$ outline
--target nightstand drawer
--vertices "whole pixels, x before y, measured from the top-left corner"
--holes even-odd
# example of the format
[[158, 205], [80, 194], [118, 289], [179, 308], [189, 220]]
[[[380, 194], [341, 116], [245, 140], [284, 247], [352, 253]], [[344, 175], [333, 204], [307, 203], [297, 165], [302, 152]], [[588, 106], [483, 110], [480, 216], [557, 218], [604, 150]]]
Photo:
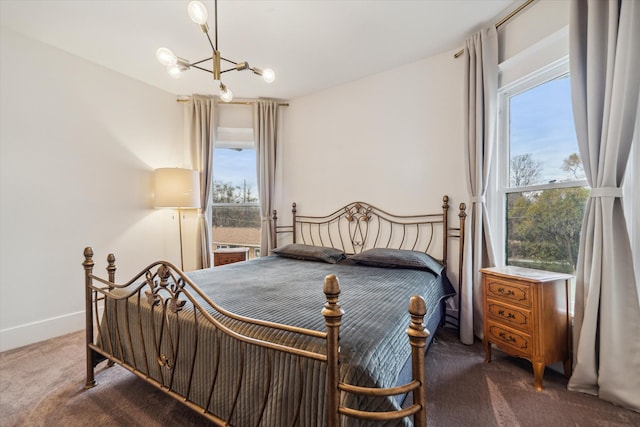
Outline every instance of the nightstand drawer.
[[489, 321], [487, 330], [490, 340], [495, 343], [500, 347], [507, 346], [519, 353], [526, 355], [532, 355], [532, 344], [530, 335], [521, 333], [518, 332]]
[[495, 298], [506, 302], [523, 306], [531, 309], [532, 304], [530, 286], [500, 280], [493, 277], [489, 279], [486, 298]]
[[531, 312], [528, 310], [521, 309], [514, 307], [501, 304], [492, 300], [488, 300], [488, 314], [489, 318], [499, 323], [500, 323], [523, 330], [524, 332], [531, 333], [532, 329]]

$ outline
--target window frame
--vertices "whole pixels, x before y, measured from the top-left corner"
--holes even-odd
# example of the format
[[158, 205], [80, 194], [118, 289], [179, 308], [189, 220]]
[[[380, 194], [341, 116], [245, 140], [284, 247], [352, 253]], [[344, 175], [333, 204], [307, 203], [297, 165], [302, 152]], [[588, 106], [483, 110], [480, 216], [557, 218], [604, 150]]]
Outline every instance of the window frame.
[[[252, 128], [240, 127], [217, 127], [216, 132], [216, 137], [213, 155], [215, 160], [215, 150], [221, 149], [244, 150], [256, 150], [255, 142]], [[211, 191], [211, 200], [210, 207], [222, 207], [233, 206], [260, 207], [259, 193], [258, 196], [258, 202], [238, 203], [217, 203], [213, 202], [213, 185]], [[212, 172], [212, 182], [215, 182], [215, 168]]]
[[[215, 160], [215, 151], [224, 149], [241, 150], [255, 150], [257, 159], [257, 152], [252, 128], [246, 128], [218, 127], [216, 130], [216, 138], [213, 155]], [[257, 194], [258, 202], [248, 202], [236, 203], [224, 202], [220, 203], [214, 202], [213, 192], [215, 187], [212, 185], [209, 207], [212, 224], [213, 228], [213, 209], [220, 207], [247, 207], [260, 209], [259, 193]], [[256, 246], [249, 244], [245, 245], [250, 248], [250, 258], [260, 257], [260, 245]], [[212, 172], [212, 184], [215, 182], [215, 167]], [[212, 244], [217, 243], [212, 233]], [[227, 245], [219, 246], [215, 245], [219, 247], [230, 247]]]
[[510, 83], [498, 88], [498, 97], [496, 147], [494, 178], [495, 183], [493, 193], [488, 195], [494, 208], [490, 210], [491, 222], [497, 225], [494, 236], [496, 261], [497, 265], [506, 265], [506, 257], [507, 245], [506, 238], [507, 216], [506, 211], [507, 195], [511, 193], [518, 193], [565, 188], [588, 187], [587, 179], [580, 180], [556, 182], [514, 187], [510, 184], [510, 118], [509, 101], [511, 97], [527, 91], [537, 86], [569, 74], [569, 58], [566, 56], [549, 64]]

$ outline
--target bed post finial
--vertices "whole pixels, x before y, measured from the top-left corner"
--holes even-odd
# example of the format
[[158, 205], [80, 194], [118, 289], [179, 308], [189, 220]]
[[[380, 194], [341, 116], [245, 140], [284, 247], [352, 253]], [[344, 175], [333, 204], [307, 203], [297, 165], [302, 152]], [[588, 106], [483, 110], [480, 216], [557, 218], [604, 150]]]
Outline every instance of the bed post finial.
[[422, 407], [414, 416], [414, 426], [419, 427], [426, 427], [427, 404], [426, 395], [426, 383], [424, 357], [427, 338], [430, 334], [423, 323], [426, 312], [426, 305], [424, 300], [420, 295], [415, 295], [410, 298], [409, 307], [409, 311], [411, 318], [411, 322], [406, 332], [409, 337], [410, 343], [412, 350], [412, 364], [413, 380], [419, 381], [421, 386], [413, 390], [413, 402], [418, 404]]
[[93, 261], [92, 260], [94, 253], [91, 247], [87, 247], [84, 249], [84, 253], [85, 261], [83, 262], [83, 266], [85, 266], [85, 271], [89, 266], [90, 263], [90, 269], [92, 269], [94, 265]]
[[466, 213], [466, 204], [464, 203], [460, 203], [459, 208], [460, 211], [459, 216], [461, 219], [466, 218], [467, 214]]
[[327, 412], [327, 423], [328, 427], [338, 427], [340, 423], [339, 405], [340, 401], [339, 378], [339, 331], [341, 323], [341, 318], [344, 313], [339, 304], [338, 299], [340, 292], [339, 282], [336, 276], [332, 274], [325, 277], [324, 286], [323, 290], [326, 296], [326, 303], [322, 311], [325, 321], [327, 329], [327, 387], [328, 391]]
[[108, 267], [107, 265], [108, 278], [109, 282], [114, 283], [115, 283], [115, 274], [116, 270], [115, 259], [115, 255], [112, 253], [107, 256]]
[[85, 389], [91, 388], [96, 385], [93, 361], [94, 356], [89, 344], [93, 344], [93, 311], [92, 300], [93, 292], [91, 288], [92, 286], [92, 273], [94, 265], [93, 257], [94, 253], [91, 247], [86, 247], [84, 250], [84, 256], [85, 260], [83, 264], [85, 272], [85, 315], [86, 323], [85, 327], [86, 333], [86, 341], [85, 345], [86, 349], [86, 373], [87, 377], [85, 387]]

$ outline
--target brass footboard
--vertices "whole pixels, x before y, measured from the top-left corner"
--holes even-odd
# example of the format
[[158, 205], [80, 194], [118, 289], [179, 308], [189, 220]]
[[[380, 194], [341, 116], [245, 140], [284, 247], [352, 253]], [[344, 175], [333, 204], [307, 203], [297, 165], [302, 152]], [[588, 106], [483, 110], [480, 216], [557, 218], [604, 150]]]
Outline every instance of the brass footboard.
[[[234, 422], [243, 425], [258, 425], [277, 413], [293, 425], [307, 423], [301, 419], [301, 406], [306, 392], [305, 381], [314, 367], [324, 366], [326, 391], [318, 411], [318, 421], [331, 427], [342, 425], [343, 416], [366, 420], [392, 420], [414, 415], [414, 426], [426, 426], [426, 391], [424, 361], [425, 342], [429, 334], [423, 323], [426, 312], [424, 300], [418, 296], [412, 297], [409, 304], [411, 320], [407, 330], [412, 351], [413, 379], [407, 385], [390, 388], [367, 388], [340, 382], [339, 360], [340, 356], [339, 335], [343, 312], [338, 301], [340, 290], [338, 279], [333, 275], [326, 276], [324, 284], [326, 302], [322, 313], [325, 318], [326, 332], [252, 319], [229, 312], [220, 307], [181, 271], [169, 262], [154, 262], [126, 284], [115, 283], [115, 256], [108, 256], [108, 280], [93, 274], [93, 251], [89, 247], [84, 250], [84, 262], [86, 294], [86, 316], [87, 388], [96, 386], [94, 368], [103, 359], [117, 363], [197, 411], [217, 425], [229, 425]], [[372, 396], [391, 396], [412, 392], [414, 404], [398, 411], [370, 412], [344, 406], [344, 393]], [[243, 387], [251, 369], [261, 369], [258, 383]], [[275, 397], [284, 388], [295, 391], [284, 397]], [[280, 368], [292, 373], [291, 378], [279, 376]], [[270, 402], [284, 400], [281, 407], [274, 409]]]

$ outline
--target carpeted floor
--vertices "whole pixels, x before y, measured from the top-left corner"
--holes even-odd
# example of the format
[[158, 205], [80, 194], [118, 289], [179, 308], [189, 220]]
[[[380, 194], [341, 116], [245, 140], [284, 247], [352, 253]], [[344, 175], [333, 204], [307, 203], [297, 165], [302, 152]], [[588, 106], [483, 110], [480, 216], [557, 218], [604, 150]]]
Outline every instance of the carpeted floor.
[[[0, 426], [205, 426], [209, 423], [198, 414], [120, 367], [106, 368], [101, 364], [96, 376], [98, 386], [84, 391], [85, 365], [83, 344], [84, 332], [78, 332], [65, 336], [0, 354]], [[428, 408], [428, 425], [434, 427], [463, 426], [609, 426], [640, 426], [640, 413], [620, 408], [592, 396], [566, 391], [566, 378], [554, 371], [547, 368], [544, 379], [545, 391], [539, 392], [534, 391], [531, 365], [526, 361], [509, 357], [496, 349], [491, 364], [483, 364], [484, 353], [480, 342], [470, 347], [460, 344], [453, 331], [448, 329], [439, 333], [427, 356]]]

